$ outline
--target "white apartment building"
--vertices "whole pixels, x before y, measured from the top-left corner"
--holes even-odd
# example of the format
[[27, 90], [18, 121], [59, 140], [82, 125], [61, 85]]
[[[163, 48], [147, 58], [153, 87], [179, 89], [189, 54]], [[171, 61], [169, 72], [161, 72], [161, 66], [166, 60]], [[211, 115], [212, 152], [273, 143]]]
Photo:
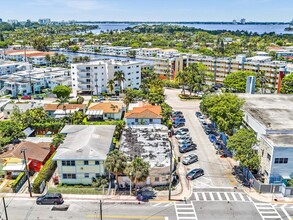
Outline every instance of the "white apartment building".
[[246, 102], [243, 108], [244, 112], [244, 123], [249, 127], [254, 130], [259, 140], [259, 143], [257, 149], [261, 164], [260, 172], [263, 176], [265, 183], [279, 183], [285, 179], [293, 179], [293, 117], [292, 119], [293, 111], [293, 96], [288, 95], [274, 94], [237, 94], [241, 98], [245, 98]]
[[105, 54], [116, 55], [122, 55], [126, 56], [130, 51], [133, 48], [129, 47], [117, 46], [113, 46], [101, 45], [100, 47], [99, 45], [100, 52]]
[[158, 57], [172, 58], [173, 57], [177, 55], [178, 55], [178, 50], [174, 49], [160, 49], [157, 54]]
[[8, 61], [4, 61], [0, 60], [0, 76], [3, 75], [8, 75], [18, 71], [25, 70], [30, 70], [32, 69], [32, 65], [28, 63], [14, 62]]
[[51, 23], [51, 19], [47, 18], [42, 18], [44, 19], [40, 19], [39, 18], [38, 23], [42, 25], [47, 25]]
[[[122, 84], [122, 89], [131, 88], [135, 89], [139, 89], [141, 82], [141, 68], [142, 64], [141, 62], [131, 61], [109, 60], [101, 60], [87, 63], [80, 63], [71, 65], [72, 86], [74, 94], [78, 92], [84, 93], [97, 94], [108, 91], [107, 85], [109, 80], [114, 79], [114, 75], [116, 71], [122, 71], [125, 76], [125, 80]], [[117, 81], [115, 83], [115, 91], [119, 91], [120, 87]]]
[[153, 57], [157, 56], [157, 55], [161, 49], [159, 48], [137, 48], [139, 49], [134, 49], [136, 52], [136, 56], [149, 57]]

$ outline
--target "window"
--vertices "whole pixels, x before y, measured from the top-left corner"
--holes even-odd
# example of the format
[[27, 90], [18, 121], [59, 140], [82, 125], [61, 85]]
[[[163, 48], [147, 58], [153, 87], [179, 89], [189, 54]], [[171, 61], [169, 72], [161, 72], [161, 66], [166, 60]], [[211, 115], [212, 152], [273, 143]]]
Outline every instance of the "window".
[[86, 82], [90, 82], [90, 79], [86, 79]]
[[153, 123], [153, 119], [148, 120], [151, 122], [149, 123]]
[[84, 165], [89, 165], [89, 161], [85, 160], [87, 161], [84, 161]]
[[138, 122], [138, 119], [135, 119], [135, 122]]
[[270, 162], [271, 158], [271, 156], [268, 152], [267, 154], [267, 158]]
[[94, 69], [97, 69], [97, 67], [94, 67]]
[[139, 77], [136, 77], [136, 79], [139, 79]]
[[76, 179], [76, 174], [63, 174], [63, 179]]
[[288, 158], [275, 158], [275, 164], [287, 164], [288, 162]]
[[95, 176], [97, 178], [101, 176], [99, 173], [96, 173]]
[[75, 161], [62, 161], [62, 166], [75, 166]]
[[155, 182], [159, 182], [159, 177], [155, 177]]
[[85, 178], [89, 178], [89, 173], [85, 173], [84, 176]]
[[90, 70], [90, 67], [86, 67], [86, 70]]
[[100, 165], [100, 161], [95, 161], [95, 165]]
[[87, 73], [86, 76], [90, 76], [90, 73]]

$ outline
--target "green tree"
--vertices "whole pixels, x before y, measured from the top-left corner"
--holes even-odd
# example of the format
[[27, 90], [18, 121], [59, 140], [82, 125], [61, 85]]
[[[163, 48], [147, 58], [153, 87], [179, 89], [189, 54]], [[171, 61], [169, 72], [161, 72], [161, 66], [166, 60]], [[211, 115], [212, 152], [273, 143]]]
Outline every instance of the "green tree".
[[173, 111], [172, 107], [165, 102], [164, 101], [161, 105], [162, 110], [161, 114], [163, 118], [162, 119], [162, 123], [167, 126], [169, 127], [170, 122], [170, 118], [172, 115]]
[[113, 93], [114, 89], [114, 87], [115, 83], [113, 79], [110, 79], [108, 82], [107, 86], [108, 90], [110, 93], [111, 95]]
[[60, 133], [59, 133], [55, 135], [54, 136], [50, 145], [51, 146], [52, 146], [56, 149], [62, 144], [65, 138], [65, 135]]
[[76, 52], [80, 49], [79, 46], [75, 45], [73, 46], [71, 46], [69, 47], [72, 52]]
[[282, 81], [282, 86], [280, 92], [280, 93], [285, 94], [293, 94], [293, 73], [290, 74], [285, 76]]
[[223, 93], [225, 94], [217, 95], [218, 94], [204, 96], [200, 104], [200, 108], [202, 112], [209, 115], [212, 121], [215, 122], [220, 130], [221, 131], [231, 135], [233, 134], [233, 129], [238, 129], [242, 123], [243, 117], [244, 115], [241, 109], [245, 101], [237, 97], [236, 95], [228, 93]]
[[7, 121], [1, 121], [0, 124], [0, 142], [1, 146], [3, 146], [9, 143], [14, 140], [20, 139], [21, 138], [25, 138], [25, 134], [23, 133], [21, 125], [19, 123], [9, 120], [5, 120]]
[[231, 137], [229, 139], [227, 144], [227, 148], [232, 152], [233, 152], [233, 156], [235, 160], [240, 161], [240, 165], [243, 166], [247, 167], [251, 170], [258, 170], [260, 166], [260, 161], [259, 157], [257, 153], [253, 148], [257, 143], [258, 142], [255, 133], [251, 129], [241, 128]]
[[118, 185], [118, 176], [119, 174], [123, 174], [126, 168], [127, 164], [127, 159], [125, 155], [120, 151], [116, 149], [112, 151], [107, 155], [107, 157], [105, 163], [106, 170], [110, 173], [111, 173], [116, 176], [115, 177], [117, 185]]
[[237, 72], [231, 73], [226, 76], [223, 82], [226, 89], [230, 92], [244, 93], [246, 90], [246, 83], [247, 77], [251, 76], [255, 76], [257, 75], [253, 72], [249, 71], [239, 71]]
[[179, 71], [178, 74], [177, 74], [175, 79], [182, 85], [182, 89], [184, 96], [185, 94], [185, 88], [188, 77], [188, 76], [187, 72], [183, 71]]
[[121, 94], [122, 92], [122, 82], [126, 81], [125, 80], [125, 75], [123, 71], [119, 70], [120, 71], [116, 71], [114, 74], [114, 80], [116, 80], [118, 82], [120, 90], [119, 90]]
[[144, 181], [148, 178], [149, 174], [150, 165], [141, 158], [139, 157], [135, 157], [130, 164], [127, 165], [126, 169], [126, 173], [132, 182], [133, 180], [135, 184], [135, 190], [137, 190], [138, 184], [140, 182]]
[[159, 105], [163, 103], [164, 101], [164, 89], [162, 87], [156, 86], [151, 86], [149, 90], [148, 99], [149, 103], [153, 105]]
[[71, 91], [71, 88], [68, 87], [63, 85], [58, 85], [57, 87], [56, 85], [52, 91], [52, 93], [56, 95], [58, 99], [64, 98], [68, 99], [70, 95]]
[[147, 96], [146, 95], [143, 91], [139, 90], [135, 90], [130, 88], [127, 88], [125, 92], [125, 95], [124, 102], [127, 106], [130, 102], [131, 103], [137, 99], [143, 99]]
[[40, 36], [38, 36], [32, 39], [32, 45], [34, 48], [35, 49], [41, 51], [47, 51], [49, 50], [50, 40], [46, 37]]

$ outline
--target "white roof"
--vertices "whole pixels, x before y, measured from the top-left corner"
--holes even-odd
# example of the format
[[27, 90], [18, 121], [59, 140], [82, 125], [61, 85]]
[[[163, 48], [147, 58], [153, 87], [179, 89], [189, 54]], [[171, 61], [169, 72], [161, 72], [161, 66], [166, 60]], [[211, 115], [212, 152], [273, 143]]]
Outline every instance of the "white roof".
[[22, 164], [8, 164], [5, 166], [3, 168], [4, 171], [21, 171], [25, 170], [25, 165], [24, 163]]
[[89, 116], [103, 116], [103, 110], [87, 110], [86, 115]]

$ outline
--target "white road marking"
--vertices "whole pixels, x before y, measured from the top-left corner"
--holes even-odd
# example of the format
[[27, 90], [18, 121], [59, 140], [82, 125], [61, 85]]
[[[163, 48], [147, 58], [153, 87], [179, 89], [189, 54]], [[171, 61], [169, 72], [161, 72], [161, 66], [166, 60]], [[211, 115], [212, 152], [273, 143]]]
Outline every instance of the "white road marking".
[[209, 193], [211, 200], [214, 200], [214, 197], [212, 192], [209, 192]]
[[229, 199], [227, 192], [224, 192], [224, 194], [226, 198], [227, 201], [230, 201], [230, 197]]
[[156, 207], [154, 206], [158, 206], [162, 203], [157, 203], [152, 206]]
[[243, 196], [242, 193], [238, 193], [238, 194], [242, 201], [246, 201], [245, 200]]
[[293, 219], [291, 217], [285, 209], [283, 206], [281, 209], [288, 219], [289, 220]]
[[204, 201], [208, 200], [207, 199], [205, 193], [206, 192], [202, 192], [202, 196]]
[[[277, 220], [283, 220], [282, 218], [273, 206], [272, 204], [268, 203], [253, 203], [257, 210], [261, 216], [263, 220], [272, 219]], [[269, 214], [271, 215], [268, 215]]]
[[195, 197], [195, 200], [199, 201], [199, 197], [197, 192], [194, 193]]
[[235, 193], [231, 193], [232, 197], [233, 197], [234, 201], [237, 201], [237, 199], [235, 195]]
[[[182, 204], [178, 203], [180, 204], [175, 203], [175, 209], [177, 220], [183, 220], [187, 219], [198, 220], [193, 204], [194, 203], [188, 204]], [[180, 215], [191, 215], [189, 216], [178, 216]], [[185, 210], [189, 210], [189, 212], [183, 211]]]
[[217, 192], [218, 199], [222, 201], [222, 198], [219, 192]]

